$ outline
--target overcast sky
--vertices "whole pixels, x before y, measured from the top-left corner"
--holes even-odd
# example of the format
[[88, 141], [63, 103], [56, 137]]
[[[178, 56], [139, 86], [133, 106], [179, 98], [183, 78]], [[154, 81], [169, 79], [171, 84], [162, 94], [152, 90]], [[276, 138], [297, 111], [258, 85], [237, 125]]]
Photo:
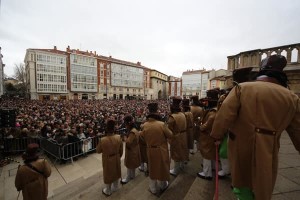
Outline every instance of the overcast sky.
[[180, 77], [183, 71], [194, 69], [227, 69], [227, 56], [238, 54], [239, 52], [291, 44], [300, 43], [300, 0], [210, 0], [115, 0], [1, 0], [0, 15], [0, 46], [2, 47], [3, 61], [6, 65], [4, 70], [5, 74], [10, 75], [14, 73], [14, 65], [23, 62], [27, 48], [52, 48], [56, 45], [59, 50], [65, 50], [68, 45], [73, 49], [96, 51], [98, 54], [136, 63], [140, 61], [142, 65], [162, 72], [168, 75]]

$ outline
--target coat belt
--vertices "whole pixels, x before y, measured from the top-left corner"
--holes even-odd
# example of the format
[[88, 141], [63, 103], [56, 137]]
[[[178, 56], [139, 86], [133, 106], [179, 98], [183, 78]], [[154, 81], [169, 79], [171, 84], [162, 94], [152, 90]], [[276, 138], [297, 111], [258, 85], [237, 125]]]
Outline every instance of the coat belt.
[[146, 147], [150, 148], [159, 148], [161, 146], [157, 146], [151, 145]]
[[255, 127], [255, 132], [262, 134], [271, 135], [276, 135], [276, 131], [273, 131], [265, 129]]
[[107, 157], [112, 157], [118, 154], [109, 154], [111, 155], [107, 155]]

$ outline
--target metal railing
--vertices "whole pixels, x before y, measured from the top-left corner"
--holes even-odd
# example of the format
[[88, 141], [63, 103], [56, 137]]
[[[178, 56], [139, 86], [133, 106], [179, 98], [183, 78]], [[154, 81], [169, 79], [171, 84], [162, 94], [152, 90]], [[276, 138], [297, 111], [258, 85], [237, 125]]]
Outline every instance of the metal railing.
[[35, 143], [40, 144], [40, 138], [36, 138], [26, 137], [24, 138], [3, 138], [3, 143], [4, 153], [13, 153], [22, 152], [26, 151], [27, 146], [31, 143]]

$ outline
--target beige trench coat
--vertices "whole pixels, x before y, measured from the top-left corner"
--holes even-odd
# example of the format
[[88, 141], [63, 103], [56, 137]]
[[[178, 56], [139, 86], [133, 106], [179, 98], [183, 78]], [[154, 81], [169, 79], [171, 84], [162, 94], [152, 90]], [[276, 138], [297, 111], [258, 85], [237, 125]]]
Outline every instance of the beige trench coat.
[[187, 130], [186, 128], [187, 136], [187, 143], [188, 149], [193, 149], [194, 147], [194, 136], [193, 131], [194, 131], [193, 114], [190, 112], [184, 112], [186, 119], [186, 124]]
[[138, 132], [134, 127], [130, 132], [126, 140], [125, 149], [125, 158], [124, 163], [126, 167], [130, 169], [134, 169], [140, 166], [141, 162], [141, 157], [140, 153], [139, 140]]
[[171, 158], [172, 159], [176, 162], [184, 161], [188, 160], [188, 154], [185, 153], [188, 151], [187, 145], [187, 141], [186, 130], [187, 130], [186, 121], [185, 115], [181, 112], [177, 112], [179, 113], [175, 113], [171, 114], [168, 120], [168, 125], [169, 129], [173, 132], [174, 137], [170, 140], [169, 139], [170, 144], [170, 148]]
[[194, 134], [194, 140], [198, 141], [199, 139], [200, 133], [199, 124], [200, 120], [202, 117], [204, 111], [202, 110], [204, 109], [199, 106], [196, 106], [192, 105], [191, 107], [190, 105], [190, 110], [193, 115], [194, 131], [193, 130]]
[[122, 177], [121, 176], [121, 163], [120, 158], [122, 157], [123, 151], [123, 143], [121, 139], [120, 135], [107, 135], [100, 140], [96, 148], [96, 152], [98, 153], [102, 153], [103, 178], [105, 184], [110, 184], [117, 180]]
[[215, 160], [216, 153], [215, 140], [214, 138], [210, 136], [211, 131], [215, 117], [216, 113], [216, 109], [212, 109], [205, 111], [205, 112], [201, 121], [200, 130], [200, 136], [198, 146], [199, 149], [203, 158], [210, 160]]
[[43, 175], [35, 171], [29, 167], [25, 165], [20, 166], [17, 172], [15, 180], [15, 187], [16, 187], [18, 191], [22, 190], [23, 199], [26, 200], [46, 200], [48, 195], [48, 182], [47, 178], [51, 175], [51, 167], [47, 160], [43, 159], [39, 159], [36, 161], [31, 162], [31, 165], [38, 169], [39, 171], [43, 172]]
[[255, 81], [257, 82], [248, 82], [240, 84], [240, 91], [237, 87], [233, 88], [224, 101], [216, 116], [211, 135], [220, 140], [229, 128], [228, 154], [231, 166], [232, 180], [233, 187], [250, 187], [254, 192], [256, 200], [267, 200], [271, 199], [272, 193], [276, 180], [278, 164], [278, 155], [281, 133], [286, 129], [297, 150], [300, 151], [300, 106], [299, 99], [294, 93], [283, 87], [275, 83]]
[[143, 124], [142, 129], [140, 135], [145, 141], [147, 145], [147, 153], [150, 179], [155, 180], [165, 181], [169, 180], [170, 161], [167, 140], [167, 138], [172, 138], [172, 132], [168, 128], [166, 124], [153, 118], [148, 118], [148, 120]]

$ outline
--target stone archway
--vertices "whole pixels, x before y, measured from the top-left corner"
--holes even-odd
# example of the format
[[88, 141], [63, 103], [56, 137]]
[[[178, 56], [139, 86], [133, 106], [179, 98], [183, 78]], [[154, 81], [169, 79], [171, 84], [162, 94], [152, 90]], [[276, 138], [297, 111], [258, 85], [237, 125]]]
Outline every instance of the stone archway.
[[159, 90], [158, 95], [158, 99], [162, 99], [162, 92], [163, 91]]

